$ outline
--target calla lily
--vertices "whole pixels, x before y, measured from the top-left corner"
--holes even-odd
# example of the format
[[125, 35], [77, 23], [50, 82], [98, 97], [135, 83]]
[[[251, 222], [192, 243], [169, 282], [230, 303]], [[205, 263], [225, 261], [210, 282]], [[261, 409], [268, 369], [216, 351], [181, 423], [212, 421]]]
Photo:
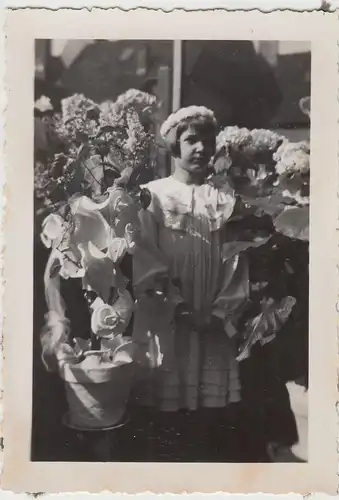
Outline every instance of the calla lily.
[[112, 287], [122, 291], [125, 289], [126, 284], [123, 276], [120, 270], [115, 265], [111, 258], [105, 253], [99, 250], [92, 242], [85, 243], [81, 244], [78, 246], [81, 253], [81, 265], [85, 271], [85, 275], [83, 279], [83, 284], [85, 288], [94, 290], [105, 302], [109, 302]]
[[125, 237], [125, 228], [129, 223], [133, 229], [139, 227], [138, 209], [139, 208], [132, 198], [122, 188], [113, 187], [108, 189], [106, 199], [100, 203], [96, 203], [89, 198], [84, 196], [77, 200], [78, 205], [74, 205], [74, 213], [91, 214], [95, 217], [101, 216], [103, 220], [114, 232], [117, 237]]
[[[131, 240], [131, 235], [134, 234], [135, 228], [139, 226], [138, 212], [138, 208], [130, 196], [123, 190], [114, 187], [108, 190], [106, 199], [101, 203], [96, 203], [86, 197], [82, 197], [79, 204], [76, 209], [76, 214], [91, 215], [102, 218], [101, 223], [103, 229], [108, 232], [110, 238], [112, 237], [112, 233], [118, 237]], [[126, 233], [128, 233], [128, 238], [126, 238]], [[96, 243], [96, 246], [100, 247], [101, 246]]]
[[42, 224], [41, 240], [47, 248], [51, 248], [54, 243], [58, 244], [64, 236], [66, 232], [67, 228], [66, 224], [64, 220], [60, 215], [56, 214], [49, 214], [44, 220]]
[[[113, 237], [124, 238], [126, 242], [120, 242], [123, 248], [127, 243], [127, 247], [124, 252], [133, 253], [135, 248], [135, 242], [138, 236], [139, 228], [138, 206], [126, 192], [119, 188], [114, 187], [108, 190], [106, 199], [101, 203], [96, 203], [86, 197], [82, 197], [77, 206], [73, 209], [78, 218], [87, 214], [94, 220], [101, 220], [97, 227], [97, 234], [101, 233], [106, 235], [106, 241], [111, 242]], [[109, 248], [111, 244], [94, 242], [92, 235], [90, 239], [99, 249]], [[89, 226], [86, 232], [87, 238], [90, 230]], [[116, 249], [117, 241], [112, 244]], [[123, 252], [121, 255], [117, 260], [123, 256]]]
[[86, 244], [90, 242], [99, 249], [102, 250], [107, 248], [109, 243], [110, 237], [112, 233], [111, 229], [99, 210], [93, 210], [95, 204], [91, 205], [90, 200], [86, 197], [82, 197], [73, 201], [71, 205], [71, 212], [73, 216], [75, 227], [72, 236], [72, 242], [77, 245], [82, 244]]
[[139, 226], [138, 209], [137, 205], [127, 193], [121, 189], [117, 188], [108, 189], [108, 198], [105, 205], [100, 208], [102, 214], [111, 227], [113, 226], [117, 237], [125, 237], [126, 228], [129, 224], [129, 230], [133, 235]]
[[[137, 212], [134, 206], [130, 207], [133, 203], [129, 196], [120, 189], [113, 189], [108, 193], [108, 197], [103, 203], [99, 204], [84, 196], [74, 199], [70, 203], [70, 222], [64, 220], [60, 215], [54, 214], [47, 217], [43, 225], [43, 231], [41, 237], [47, 247], [54, 246], [54, 256], [57, 263], [56, 270], [60, 265], [59, 274], [64, 278], [83, 278], [83, 286], [87, 289], [93, 290], [108, 303], [112, 287], [123, 291], [127, 283], [116, 264], [122, 260], [126, 252], [133, 253], [135, 245], [135, 235], [134, 226], [131, 222], [131, 214], [137, 216]], [[117, 227], [119, 235], [115, 233]]]
[[114, 273], [115, 269], [113, 261], [104, 253], [100, 251], [91, 241], [86, 243], [81, 243], [78, 247], [81, 253], [81, 264], [86, 272], [83, 281], [84, 286], [93, 290], [101, 296], [105, 302], [108, 302], [111, 289], [114, 285]]

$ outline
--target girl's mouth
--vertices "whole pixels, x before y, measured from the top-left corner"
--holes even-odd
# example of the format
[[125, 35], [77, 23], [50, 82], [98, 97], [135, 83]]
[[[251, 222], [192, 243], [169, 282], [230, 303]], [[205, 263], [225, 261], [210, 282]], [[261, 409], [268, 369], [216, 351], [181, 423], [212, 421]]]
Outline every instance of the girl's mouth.
[[191, 159], [195, 162], [202, 163], [202, 162], [206, 162], [206, 158], [204, 156], [200, 155], [199, 156], [195, 156]]

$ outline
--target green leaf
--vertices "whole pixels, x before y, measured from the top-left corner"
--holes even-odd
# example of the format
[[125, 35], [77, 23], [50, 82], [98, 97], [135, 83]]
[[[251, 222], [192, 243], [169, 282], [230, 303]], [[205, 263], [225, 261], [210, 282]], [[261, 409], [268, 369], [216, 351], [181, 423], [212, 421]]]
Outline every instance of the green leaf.
[[225, 155], [220, 155], [215, 161], [214, 165], [214, 169], [217, 174], [219, 173], [223, 173], [228, 171], [232, 164], [232, 161], [230, 157]]
[[261, 216], [267, 214], [274, 217], [281, 213], [286, 207], [286, 201], [282, 195], [277, 194], [263, 197], [258, 197], [256, 198], [247, 196], [243, 196], [242, 199], [244, 204], [249, 207], [256, 208], [256, 215]]
[[268, 242], [270, 236], [267, 237], [257, 238], [255, 240], [247, 241], [233, 241], [224, 243], [222, 249], [222, 257], [224, 262], [229, 259], [236, 255], [249, 249], [250, 248], [256, 248], [261, 246]]
[[304, 207], [297, 207], [289, 208], [285, 210], [275, 218], [274, 225], [277, 231], [283, 234], [288, 237], [305, 241], [309, 241], [309, 207], [308, 206]]

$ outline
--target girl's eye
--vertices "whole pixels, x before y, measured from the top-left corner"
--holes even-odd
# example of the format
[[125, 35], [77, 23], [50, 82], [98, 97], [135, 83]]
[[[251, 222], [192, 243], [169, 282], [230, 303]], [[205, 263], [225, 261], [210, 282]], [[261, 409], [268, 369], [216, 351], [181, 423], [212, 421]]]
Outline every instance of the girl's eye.
[[194, 145], [197, 141], [198, 140], [194, 137], [189, 137], [188, 139], [187, 137], [187, 142], [192, 145], [193, 143]]

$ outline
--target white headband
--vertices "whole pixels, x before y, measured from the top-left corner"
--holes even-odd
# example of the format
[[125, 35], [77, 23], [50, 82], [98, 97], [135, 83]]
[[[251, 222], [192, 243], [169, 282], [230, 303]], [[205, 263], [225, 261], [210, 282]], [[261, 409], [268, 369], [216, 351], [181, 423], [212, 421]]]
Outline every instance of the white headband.
[[216, 121], [215, 117], [214, 112], [203, 106], [188, 106], [190, 107], [181, 108], [177, 111], [171, 114], [166, 120], [161, 127], [160, 131], [160, 135], [165, 139], [169, 132], [174, 128], [181, 122], [186, 120], [200, 117], [204, 118], [209, 121], [216, 125]]

